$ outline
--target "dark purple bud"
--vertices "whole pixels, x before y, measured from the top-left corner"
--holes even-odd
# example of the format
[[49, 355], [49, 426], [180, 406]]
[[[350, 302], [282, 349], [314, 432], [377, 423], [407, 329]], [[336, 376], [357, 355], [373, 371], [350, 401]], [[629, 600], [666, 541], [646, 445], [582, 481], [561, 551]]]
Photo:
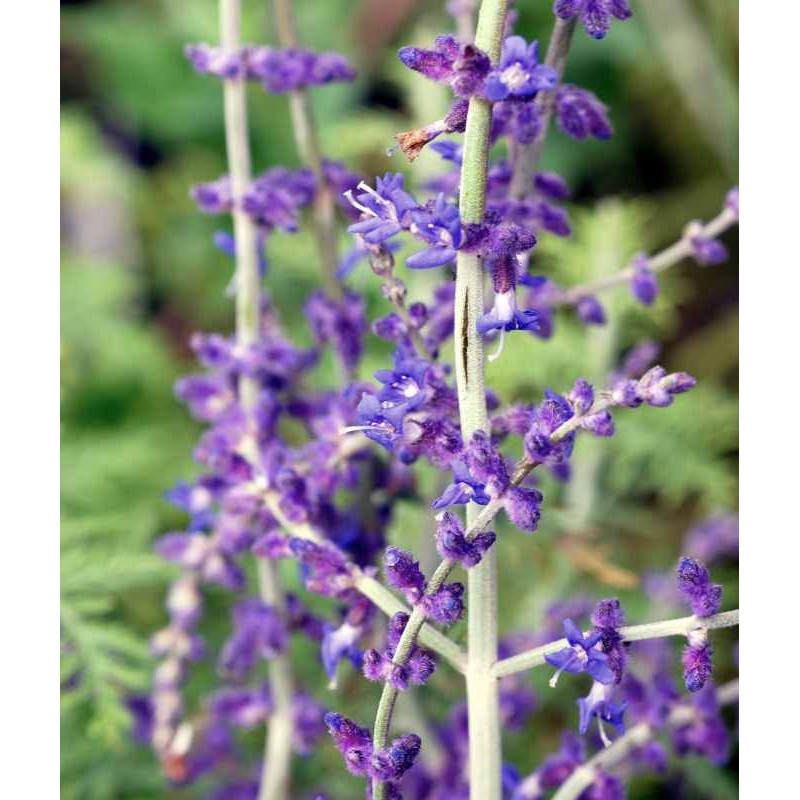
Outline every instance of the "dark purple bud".
[[683, 557], [679, 562], [677, 570], [678, 589], [691, 606], [695, 614], [700, 617], [710, 616], [718, 612], [721, 605], [722, 587], [712, 583], [708, 569], [703, 565], [689, 557]]
[[585, 296], [576, 302], [576, 308], [579, 319], [585, 324], [590, 325], [603, 325], [606, 321], [605, 313], [603, 307], [595, 297], [591, 296]]
[[384, 560], [385, 571], [388, 582], [393, 586], [403, 591], [409, 601], [413, 604], [417, 603], [424, 593], [426, 581], [419, 567], [419, 562], [415, 561], [410, 554], [395, 547], [388, 547], [385, 553]]
[[703, 629], [689, 633], [689, 643], [685, 648], [682, 655], [683, 675], [686, 689], [691, 692], [696, 692], [701, 690], [711, 678], [712, 670], [712, 648]]
[[650, 306], [654, 301], [658, 293], [658, 281], [654, 272], [650, 269], [648, 259], [643, 255], [639, 255], [634, 258], [632, 265], [633, 274], [630, 280], [630, 288], [633, 295], [638, 301], [645, 305]]
[[461, 618], [464, 608], [463, 600], [464, 588], [463, 584], [456, 582], [443, 585], [436, 593], [424, 595], [420, 604], [427, 616], [445, 625], [451, 625]]

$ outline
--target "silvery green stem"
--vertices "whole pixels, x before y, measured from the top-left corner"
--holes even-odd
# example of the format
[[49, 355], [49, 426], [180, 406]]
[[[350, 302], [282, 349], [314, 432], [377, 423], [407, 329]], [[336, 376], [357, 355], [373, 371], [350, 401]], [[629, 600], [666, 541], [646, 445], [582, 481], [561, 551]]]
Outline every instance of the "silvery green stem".
[[[739, 625], [739, 609], [703, 618], [692, 616], [633, 626], [625, 626], [618, 629], [623, 641], [629, 642], [673, 636], [686, 636], [690, 631], [702, 628], [709, 630]], [[493, 672], [498, 679], [513, 674], [525, 671], [546, 664], [545, 657], [569, 646], [567, 639], [561, 639], [499, 661], [494, 665]]]
[[[236, 249], [236, 340], [243, 345], [253, 344], [259, 336], [259, 284], [254, 224], [241, 207], [241, 200], [251, 181], [251, 171], [248, 130], [245, 80], [241, 78], [224, 80], [224, 109], [227, 155], [234, 202], [233, 218]], [[282, 654], [270, 661], [268, 669], [274, 708], [269, 718], [262, 777], [259, 793], [259, 800], [281, 800], [289, 795], [293, 708], [293, 679], [288, 655]], [[240, 21], [241, 11], [240, 0], [220, 0], [220, 40], [223, 48], [234, 52], [241, 47]], [[285, 599], [279, 573], [273, 561], [259, 562], [259, 593], [263, 600], [285, 613]], [[239, 391], [243, 409], [252, 408], [257, 398], [258, 387], [254, 381], [244, 378], [240, 382]]]
[[[491, 671], [497, 652], [497, 565], [496, 548], [490, 548], [478, 565], [468, 571], [468, 658], [466, 678], [469, 727], [469, 774], [470, 796], [474, 800], [499, 800], [501, 796], [501, 736], [497, 682]], [[484, 376], [483, 340], [477, 329], [477, 321], [484, 311], [484, 276], [482, 263], [477, 255], [460, 252], [457, 261], [455, 306], [454, 351], [462, 437], [466, 443], [475, 431], [488, 429]], [[470, 101], [465, 133], [459, 204], [462, 223], [481, 223], [485, 212], [489, 141], [492, 113], [491, 103], [474, 96]], [[506, 0], [483, 0], [480, 7], [474, 45], [486, 52], [494, 64], [499, 58], [507, 6]], [[473, 523], [479, 513], [473, 504], [467, 504], [467, 526]]]
[[[634, 270], [632, 266], [628, 266], [623, 269], [609, 276], [572, 287], [556, 300], [563, 304], [573, 304], [585, 296], [592, 295], [602, 290], [627, 283], [634, 276]], [[654, 273], [660, 273], [692, 255], [692, 249], [688, 237], [684, 235], [678, 240], [652, 257], [648, 257], [648, 266]], [[738, 222], [738, 216], [730, 209], [724, 208], [718, 215], [703, 226], [699, 233], [709, 238], [716, 238]]]
[[[316, 123], [308, 92], [304, 89], [296, 89], [289, 92], [289, 104], [297, 150], [303, 163], [312, 171], [316, 179], [317, 187], [312, 213], [312, 222], [319, 255], [323, 267], [322, 276], [327, 289], [335, 296], [341, 291], [335, 276], [337, 265], [337, 244], [334, 197], [325, 180], [322, 155]], [[279, 45], [285, 48], [294, 48], [299, 46], [297, 31], [291, 0], [273, 0]]]
[[[411, 614], [410, 609], [387, 588], [373, 577], [362, 573], [353, 564], [354, 576], [354, 588], [370, 600], [389, 617], [399, 612]], [[419, 630], [419, 638], [421, 643], [447, 660], [458, 672], [464, 674], [466, 667], [466, 655], [458, 645], [430, 625], [424, 623]], [[280, 507], [278, 495], [268, 490], [264, 495], [264, 501], [270, 512], [285, 530], [295, 537], [309, 540], [317, 543], [324, 542], [326, 538], [308, 523], [295, 523], [287, 519]]]
[[[555, 89], [547, 92], [540, 92], [534, 101], [540, 113], [541, 128], [533, 142], [527, 145], [520, 145], [516, 151], [514, 159], [514, 168], [509, 193], [512, 197], [522, 197], [531, 190], [531, 182], [539, 167], [545, 140], [554, 111]], [[567, 21], [557, 18], [549, 44], [544, 63], [554, 69], [560, 84], [577, 22], [577, 16]]]
[[[596, 779], [598, 769], [609, 770], [622, 763], [633, 750], [647, 743], [658, 731], [646, 723], [640, 723], [630, 729], [584, 764], [576, 769], [553, 796], [552, 800], [576, 800]], [[692, 722], [695, 712], [690, 705], [681, 705], [672, 710], [667, 720], [667, 726], [675, 727]], [[738, 701], [739, 693], [739, 680], [734, 680], [717, 688], [717, 700], [720, 705], [729, 705]]]

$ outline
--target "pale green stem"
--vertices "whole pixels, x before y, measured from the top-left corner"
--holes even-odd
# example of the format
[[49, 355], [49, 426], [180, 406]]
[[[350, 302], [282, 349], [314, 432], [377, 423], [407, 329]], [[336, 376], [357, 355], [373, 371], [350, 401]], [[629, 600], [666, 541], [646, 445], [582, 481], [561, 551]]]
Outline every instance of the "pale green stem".
[[[289, 92], [289, 104], [297, 150], [303, 163], [313, 172], [317, 182], [317, 190], [312, 211], [312, 222], [319, 255], [323, 268], [322, 277], [328, 291], [335, 296], [340, 293], [341, 288], [335, 277], [337, 266], [337, 244], [334, 197], [325, 179], [321, 146], [309, 95], [306, 89], [297, 89]], [[285, 48], [294, 48], [299, 46], [297, 30], [291, 0], [273, 0], [279, 45]]]
[[[572, 287], [556, 300], [563, 304], [572, 304], [584, 297], [627, 282], [634, 276], [634, 266], [628, 266], [612, 275]], [[657, 254], [648, 258], [648, 266], [654, 273], [660, 273], [692, 255], [692, 248], [688, 238], [685, 234], [680, 239]], [[738, 217], [730, 208], [726, 208], [698, 230], [700, 234], [709, 238], [716, 238], [738, 222]]]
[[[658, 731], [646, 723], [640, 723], [630, 729], [584, 764], [576, 769], [553, 796], [552, 800], [575, 800], [593, 783], [597, 776], [597, 770], [610, 770], [624, 762], [631, 752], [651, 740]], [[684, 704], [673, 709], [667, 720], [667, 726], [675, 728], [691, 723], [695, 717], [697, 711], [689, 705]], [[734, 680], [717, 688], [717, 701], [722, 706], [737, 703], [739, 695], [739, 680]]]
[[[468, 571], [468, 658], [466, 680], [469, 728], [469, 783], [471, 800], [501, 800], [501, 731], [497, 682], [490, 670], [497, 657], [497, 548], [490, 548], [478, 565]], [[484, 313], [484, 267], [477, 255], [459, 252], [456, 273], [454, 349], [462, 440], [468, 441], [476, 430], [488, 430], [484, 370], [483, 338], [477, 329], [478, 318]], [[474, 96], [470, 101], [465, 132], [459, 203], [462, 223], [482, 223], [485, 214], [489, 142], [492, 114], [491, 103]], [[493, 64], [499, 60], [507, 6], [506, 0], [482, 0], [475, 36], [475, 45], [487, 53]], [[467, 525], [473, 524], [479, 515], [476, 505], [467, 504]]]
[[[555, 101], [555, 89], [547, 92], [540, 92], [534, 101], [539, 111], [541, 126], [538, 134], [532, 143], [519, 146], [514, 155], [514, 167], [509, 192], [511, 196], [517, 198], [525, 196], [531, 189], [531, 182], [538, 169], [541, 159], [545, 140], [554, 111]], [[566, 21], [557, 18], [550, 41], [544, 63], [556, 70], [558, 85], [561, 81], [576, 25], [577, 17]]]
[[[370, 600], [389, 617], [399, 612], [410, 614], [410, 609], [386, 587], [374, 578], [361, 572], [354, 564], [351, 569], [354, 575], [354, 588]], [[428, 624], [423, 624], [420, 630], [419, 638], [422, 644], [442, 656], [460, 673], [464, 673], [466, 668], [466, 655], [457, 644]], [[312, 526], [307, 523], [294, 523], [287, 519], [281, 510], [278, 496], [273, 492], [267, 491], [264, 496], [265, 503], [270, 512], [285, 530], [295, 537], [309, 540], [318, 543], [325, 542], [325, 537]]]
[[[383, 688], [376, 716], [373, 735], [373, 748], [378, 751], [386, 746], [398, 692], [387, 684]], [[396, 665], [404, 665], [410, 655], [418, 637], [424, 642], [425, 615], [418, 604], [413, 610], [400, 638], [393, 660]], [[494, 499], [475, 515], [465, 529], [465, 538], [470, 541], [488, 526], [503, 506], [502, 499]], [[455, 567], [455, 562], [445, 558], [438, 566], [428, 583], [426, 593], [431, 594], [439, 589]], [[511, 482], [515, 487], [519, 485], [538, 463], [522, 458], [515, 467]], [[565, 422], [551, 434], [550, 441], [554, 443], [562, 440], [578, 427], [580, 418], [576, 416]], [[497, 683], [493, 671], [497, 651], [496, 642], [493, 649], [494, 657], [486, 669], [483, 682], [485, 686], [494, 687], [496, 696]], [[385, 785], [377, 781], [373, 783], [374, 800], [384, 800], [386, 791]], [[588, 414], [599, 413], [608, 407], [609, 400], [602, 398], [593, 405]], [[389, 592], [375, 581], [373, 590], [379, 587], [384, 592]], [[465, 671], [469, 682], [469, 663], [467, 659]], [[357, 583], [357, 588], [364, 593], [364, 588]], [[500, 742], [498, 730], [497, 737], [498, 750]], [[498, 792], [500, 776], [498, 771]], [[470, 573], [477, 569], [473, 567]], [[499, 712], [496, 718], [499, 722]]]
[[[630, 642], [674, 636], [685, 636], [693, 630], [701, 628], [708, 630], [737, 626], [739, 622], [739, 609], [703, 618], [692, 616], [633, 626], [625, 626], [618, 629], [623, 641]], [[528, 670], [546, 663], [545, 657], [570, 646], [566, 639], [561, 639], [496, 662], [492, 672], [499, 678]]]
[[[224, 80], [224, 101], [226, 144], [233, 199], [233, 219], [236, 248], [236, 332], [238, 344], [247, 346], [257, 341], [259, 334], [259, 282], [257, 262], [255, 228], [250, 218], [242, 209], [241, 200], [251, 181], [251, 172], [245, 82], [243, 78]], [[269, 661], [268, 670], [273, 706], [268, 722], [259, 800], [281, 800], [289, 796], [293, 717], [293, 678], [288, 654], [282, 654]], [[241, 45], [241, 0], [220, 0], [220, 38], [222, 47], [230, 51], [237, 51]], [[276, 563], [265, 561], [258, 564], [259, 592], [264, 602], [276, 607], [279, 613], [285, 613], [285, 596]], [[258, 387], [255, 381], [244, 378], [240, 381], [239, 390], [242, 406], [246, 410], [252, 408], [257, 399]]]

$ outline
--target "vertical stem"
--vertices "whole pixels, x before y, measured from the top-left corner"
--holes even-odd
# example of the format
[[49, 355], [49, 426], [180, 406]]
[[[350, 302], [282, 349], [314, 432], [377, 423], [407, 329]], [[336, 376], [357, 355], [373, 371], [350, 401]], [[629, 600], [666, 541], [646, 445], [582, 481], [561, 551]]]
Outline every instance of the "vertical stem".
[[[339, 294], [340, 287], [335, 277], [338, 262], [334, 197], [325, 180], [322, 155], [317, 128], [308, 93], [304, 88], [289, 92], [289, 104], [297, 149], [302, 161], [313, 173], [317, 181], [317, 189], [312, 214], [312, 223], [318, 250], [323, 269], [323, 280], [328, 291], [335, 296]], [[298, 36], [291, 0], [273, 0], [278, 37], [281, 47], [298, 47]]]
[[[466, 675], [469, 727], [469, 779], [471, 800], [499, 800], [501, 796], [501, 739], [497, 682], [490, 669], [497, 656], [497, 575], [496, 548], [491, 548], [477, 566], [468, 571], [468, 662]], [[483, 341], [477, 330], [477, 320], [483, 312], [483, 268], [479, 258], [473, 254], [459, 253], [457, 264], [454, 332], [457, 387], [462, 435], [466, 442], [474, 431], [488, 429], [484, 379]], [[466, 126], [459, 202], [462, 223], [477, 223], [483, 220], [486, 201], [486, 180], [492, 107], [485, 101], [474, 96], [470, 102]], [[487, 52], [493, 63], [498, 61], [507, 7], [507, 0], [482, 0], [475, 38], [475, 45]], [[467, 523], [471, 524], [478, 513], [477, 506], [467, 505]]]
[[[554, 110], [555, 90], [539, 93], [534, 101], [538, 107], [540, 114], [541, 127], [539, 133], [531, 144], [519, 146], [514, 159], [514, 169], [508, 194], [516, 198], [525, 196], [531, 190], [531, 180], [537, 171], [541, 157], [545, 139]], [[557, 18], [550, 41], [544, 63], [554, 69], [557, 75], [557, 84], [561, 82], [568, 54], [572, 41], [577, 22], [577, 16], [567, 21]]]
[[[250, 345], [259, 337], [259, 285], [255, 229], [251, 220], [241, 208], [240, 201], [251, 180], [245, 80], [241, 78], [224, 80], [224, 106], [226, 145], [234, 202], [233, 219], [236, 248], [236, 336], [239, 344]], [[269, 676], [275, 709], [269, 719], [259, 800], [283, 800], [289, 796], [289, 787], [293, 715], [293, 680], [288, 655], [282, 654], [269, 662]], [[220, 37], [222, 46], [233, 52], [241, 47], [241, 0], [220, 0]], [[285, 612], [285, 600], [280, 576], [273, 561], [260, 560], [258, 572], [260, 597], [281, 612]], [[239, 389], [242, 406], [245, 410], [253, 408], [258, 396], [258, 384], [250, 379], [241, 379]]]

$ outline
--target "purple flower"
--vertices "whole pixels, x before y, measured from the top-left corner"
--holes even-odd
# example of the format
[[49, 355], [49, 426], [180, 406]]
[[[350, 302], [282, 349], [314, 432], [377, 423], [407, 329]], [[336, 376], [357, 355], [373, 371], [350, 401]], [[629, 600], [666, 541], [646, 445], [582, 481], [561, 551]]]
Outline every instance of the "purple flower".
[[436, 538], [437, 550], [442, 557], [461, 563], [466, 569], [478, 564], [487, 550], [492, 546], [496, 537], [493, 532], [481, 532], [471, 542], [465, 538], [463, 527], [457, 517], [448, 512], [444, 512], [437, 517]]
[[296, 693], [293, 699], [293, 727], [292, 738], [295, 751], [301, 755], [310, 755], [316, 742], [325, 730], [324, 721], [324, 709], [306, 693], [301, 691]]
[[502, 495], [503, 508], [513, 524], [525, 531], [534, 532], [537, 528], [541, 513], [540, 511], [543, 497], [539, 490], [512, 486]]
[[605, 746], [609, 746], [610, 742], [605, 730], [603, 722], [607, 722], [616, 728], [622, 734], [625, 729], [623, 718], [626, 703], [618, 704], [611, 702], [613, 691], [613, 684], [604, 684], [595, 680], [587, 697], [578, 700], [579, 712], [579, 732], [585, 735], [593, 717], [597, 719], [600, 736]]
[[606, 656], [608, 665], [614, 676], [614, 682], [619, 684], [623, 676], [627, 660], [627, 656], [621, 635], [617, 629], [624, 624], [625, 614], [618, 599], [606, 599], [599, 602], [592, 615], [592, 621], [595, 631], [600, 633], [600, 648]]
[[650, 269], [648, 260], [646, 256], [640, 254], [635, 257], [631, 265], [632, 275], [629, 285], [634, 298], [646, 306], [652, 305], [658, 293], [658, 281], [654, 272]]
[[353, 775], [365, 775], [369, 774], [372, 751], [372, 738], [369, 730], [335, 712], [328, 712], [324, 718], [325, 724], [337, 748], [344, 757], [346, 767]]
[[667, 374], [663, 367], [657, 366], [650, 369], [639, 381], [636, 386], [636, 390], [638, 398], [652, 406], [659, 407], [665, 407], [671, 405], [674, 399], [674, 395], [688, 391], [696, 385], [696, 381], [692, 376], [682, 372]]
[[596, 772], [594, 780], [590, 787], [581, 795], [582, 800], [625, 800], [626, 794], [625, 787], [621, 779], [613, 775], [598, 768]]
[[607, 663], [607, 658], [605, 654], [599, 651], [596, 647], [602, 636], [601, 632], [597, 631], [585, 637], [570, 618], [564, 621], [564, 630], [570, 646], [555, 653], [546, 655], [545, 660], [552, 666], [556, 667], [557, 671], [550, 680], [549, 685], [554, 689], [562, 672], [577, 673], [588, 673], [594, 680], [604, 684], [611, 683], [614, 679], [614, 675]]
[[213, 47], [203, 43], [185, 46], [184, 53], [196, 71], [201, 74], [209, 74], [225, 79], [232, 79], [240, 77], [243, 73], [244, 61], [242, 52], [229, 51], [219, 47]]
[[433, 501], [432, 508], [439, 510], [455, 504], [465, 504], [471, 501], [481, 505], [487, 505], [491, 498], [487, 493], [485, 485], [472, 476], [463, 458], [457, 458], [452, 461], [451, 466], [453, 479], [440, 496]]
[[414, 269], [427, 269], [441, 266], [454, 262], [456, 255], [456, 251], [461, 241], [461, 226], [459, 213], [456, 207], [446, 202], [444, 195], [440, 194], [437, 199], [424, 208], [411, 211], [411, 219], [410, 232], [428, 245], [427, 249], [410, 256], [406, 261], [408, 267]]
[[364, 626], [351, 624], [346, 620], [337, 628], [327, 625], [321, 646], [321, 655], [323, 666], [330, 683], [331, 689], [336, 687], [336, 675], [339, 662], [346, 657], [357, 667], [361, 659], [361, 650], [355, 645], [365, 632]]
[[692, 255], [701, 266], [712, 266], [725, 262], [728, 257], [728, 251], [724, 244], [705, 235], [703, 225], [695, 220], [687, 225], [684, 235], [690, 246]]
[[707, 636], [707, 630], [699, 629], [689, 632], [688, 637], [688, 643], [682, 654], [683, 675], [686, 689], [691, 692], [696, 692], [702, 689], [711, 678], [712, 670], [712, 648]]
[[560, 129], [566, 134], [580, 141], [590, 137], [600, 140], [607, 140], [612, 136], [613, 129], [607, 115], [607, 107], [597, 99], [593, 93], [571, 85], [561, 85], [555, 94], [555, 113]]
[[363, 337], [366, 331], [365, 305], [362, 297], [352, 292], [344, 292], [339, 300], [327, 297], [322, 291], [318, 290], [311, 293], [304, 310], [317, 344], [330, 343], [334, 348], [348, 372], [353, 372], [357, 366], [363, 350]]
[[327, 596], [341, 597], [347, 595], [353, 584], [353, 577], [351, 569], [343, 553], [331, 544], [319, 544], [300, 538], [291, 538], [289, 544], [292, 552], [302, 565], [302, 574], [307, 590]]
[[401, 174], [386, 173], [383, 177], [377, 178], [375, 190], [362, 181], [357, 188], [363, 190], [355, 196], [352, 191], [345, 192], [345, 196], [355, 208], [362, 212], [362, 220], [348, 227], [348, 232], [357, 234], [368, 244], [383, 244], [410, 224], [410, 211], [420, 208], [418, 204], [404, 189], [404, 180]]
[[415, 734], [408, 734], [394, 740], [389, 747], [373, 755], [371, 763], [371, 773], [374, 778], [383, 781], [398, 780], [412, 767], [421, 747], [421, 738]]
[[595, 39], [601, 39], [608, 33], [611, 17], [624, 21], [633, 15], [627, 0], [554, 0], [554, 12], [560, 19], [567, 20], [579, 15], [581, 23], [588, 34]]
[[714, 764], [721, 765], [727, 761], [730, 745], [730, 737], [726, 726], [720, 714], [714, 685], [710, 683], [693, 697], [693, 714], [690, 721], [674, 729], [672, 736], [673, 745], [678, 756], [694, 753], [704, 756]]
[[512, 98], [516, 100], [531, 100], [537, 92], [554, 88], [558, 80], [556, 72], [552, 67], [539, 64], [539, 50], [537, 41], [527, 44], [521, 36], [510, 36], [504, 41], [499, 65], [488, 75], [484, 89], [485, 96], [492, 102], [499, 102]]
[[334, 52], [315, 53], [301, 48], [276, 49], [269, 47], [252, 47], [247, 49], [247, 77], [261, 82], [265, 89], [273, 93], [283, 93], [300, 89], [310, 86], [317, 86], [336, 81], [352, 81], [355, 77], [355, 71], [344, 56]]
[[721, 604], [722, 587], [711, 582], [709, 571], [706, 567], [693, 559], [688, 557], [682, 557], [677, 568], [677, 575], [678, 589], [691, 606], [694, 613], [699, 617], [706, 617], [718, 613]]
[[492, 309], [479, 318], [477, 324], [478, 332], [484, 335], [494, 330], [509, 331], [515, 331], [519, 330], [534, 331], [539, 329], [540, 314], [536, 311], [531, 309], [518, 310], [516, 303], [516, 292], [512, 289], [505, 292], [495, 293]]
[[710, 518], [691, 528], [686, 537], [684, 545], [684, 549], [699, 561], [710, 562], [723, 557], [739, 555], [739, 527], [738, 518], [733, 514]]
[[388, 547], [385, 553], [384, 564], [387, 580], [393, 587], [401, 589], [410, 603], [415, 604], [420, 600], [425, 590], [426, 580], [419, 567], [419, 562], [413, 560], [412, 556], [408, 553], [395, 547]]
[[574, 445], [574, 432], [570, 433], [558, 442], [551, 442], [551, 436], [561, 425], [574, 416], [574, 412], [569, 402], [563, 397], [548, 389], [545, 393], [545, 400], [533, 410], [531, 425], [524, 438], [525, 452], [529, 459], [538, 463], [556, 464], [568, 461]]
[[545, 759], [538, 770], [539, 779], [541, 787], [546, 790], [556, 788], [565, 782], [572, 773], [585, 759], [585, 750], [583, 742], [573, 732], [567, 731], [562, 734], [561, 747], [557, 753]]
[[452, 625], [461, 618], [464, 608], [463, 599], [464, 587], [462, 583], [454, 582], [445, 584], [434, 593], [423, 595], [420, 604], [427, 616], [445, 625]]
[[272, 698], [267, 684], [263, 683], [259, 688], [225, 688], [212, 695], [209, 700], [209, 710], [215, 716], [239, 727], [250, 728], [262, 723], [267, 719], [273, 708]]
[[190, 190], [190, 195], [204, 213], [213, 214], [229, 213], [233, 207], [232, 186], [229, 176], [225, 175], [214, 181], [193, 186]]
[[245, 678], [259, 658], [268, 659], [273, 658], [284, 651], [288, 642], [288, 633], [285, 624], [275, 609], [256, 598], [246, 598], [235, 605], [233, 611], [234, 631], [223, 647], [220, 657], [220, 668], [223, 673], [237, 679]]
[[584, 296], [577, 301], [576, 306], [576, 310], [579, 318], [585, 325], [603, 325], [606, 321], [605, 313], [603, 307], [597, 299], [593, 296]]
[[480, 91], [491, 66], [488, 56], [472, 44], [461, 44], [452, 36], [445, 35], [435, 38], [434, 48], [430, 50], [416, 47], [403, 47], [398, 53], [399, 60], [408, 68], [421, 73], [429, 79], [449, 85], [458, 98], [468, 98]]

